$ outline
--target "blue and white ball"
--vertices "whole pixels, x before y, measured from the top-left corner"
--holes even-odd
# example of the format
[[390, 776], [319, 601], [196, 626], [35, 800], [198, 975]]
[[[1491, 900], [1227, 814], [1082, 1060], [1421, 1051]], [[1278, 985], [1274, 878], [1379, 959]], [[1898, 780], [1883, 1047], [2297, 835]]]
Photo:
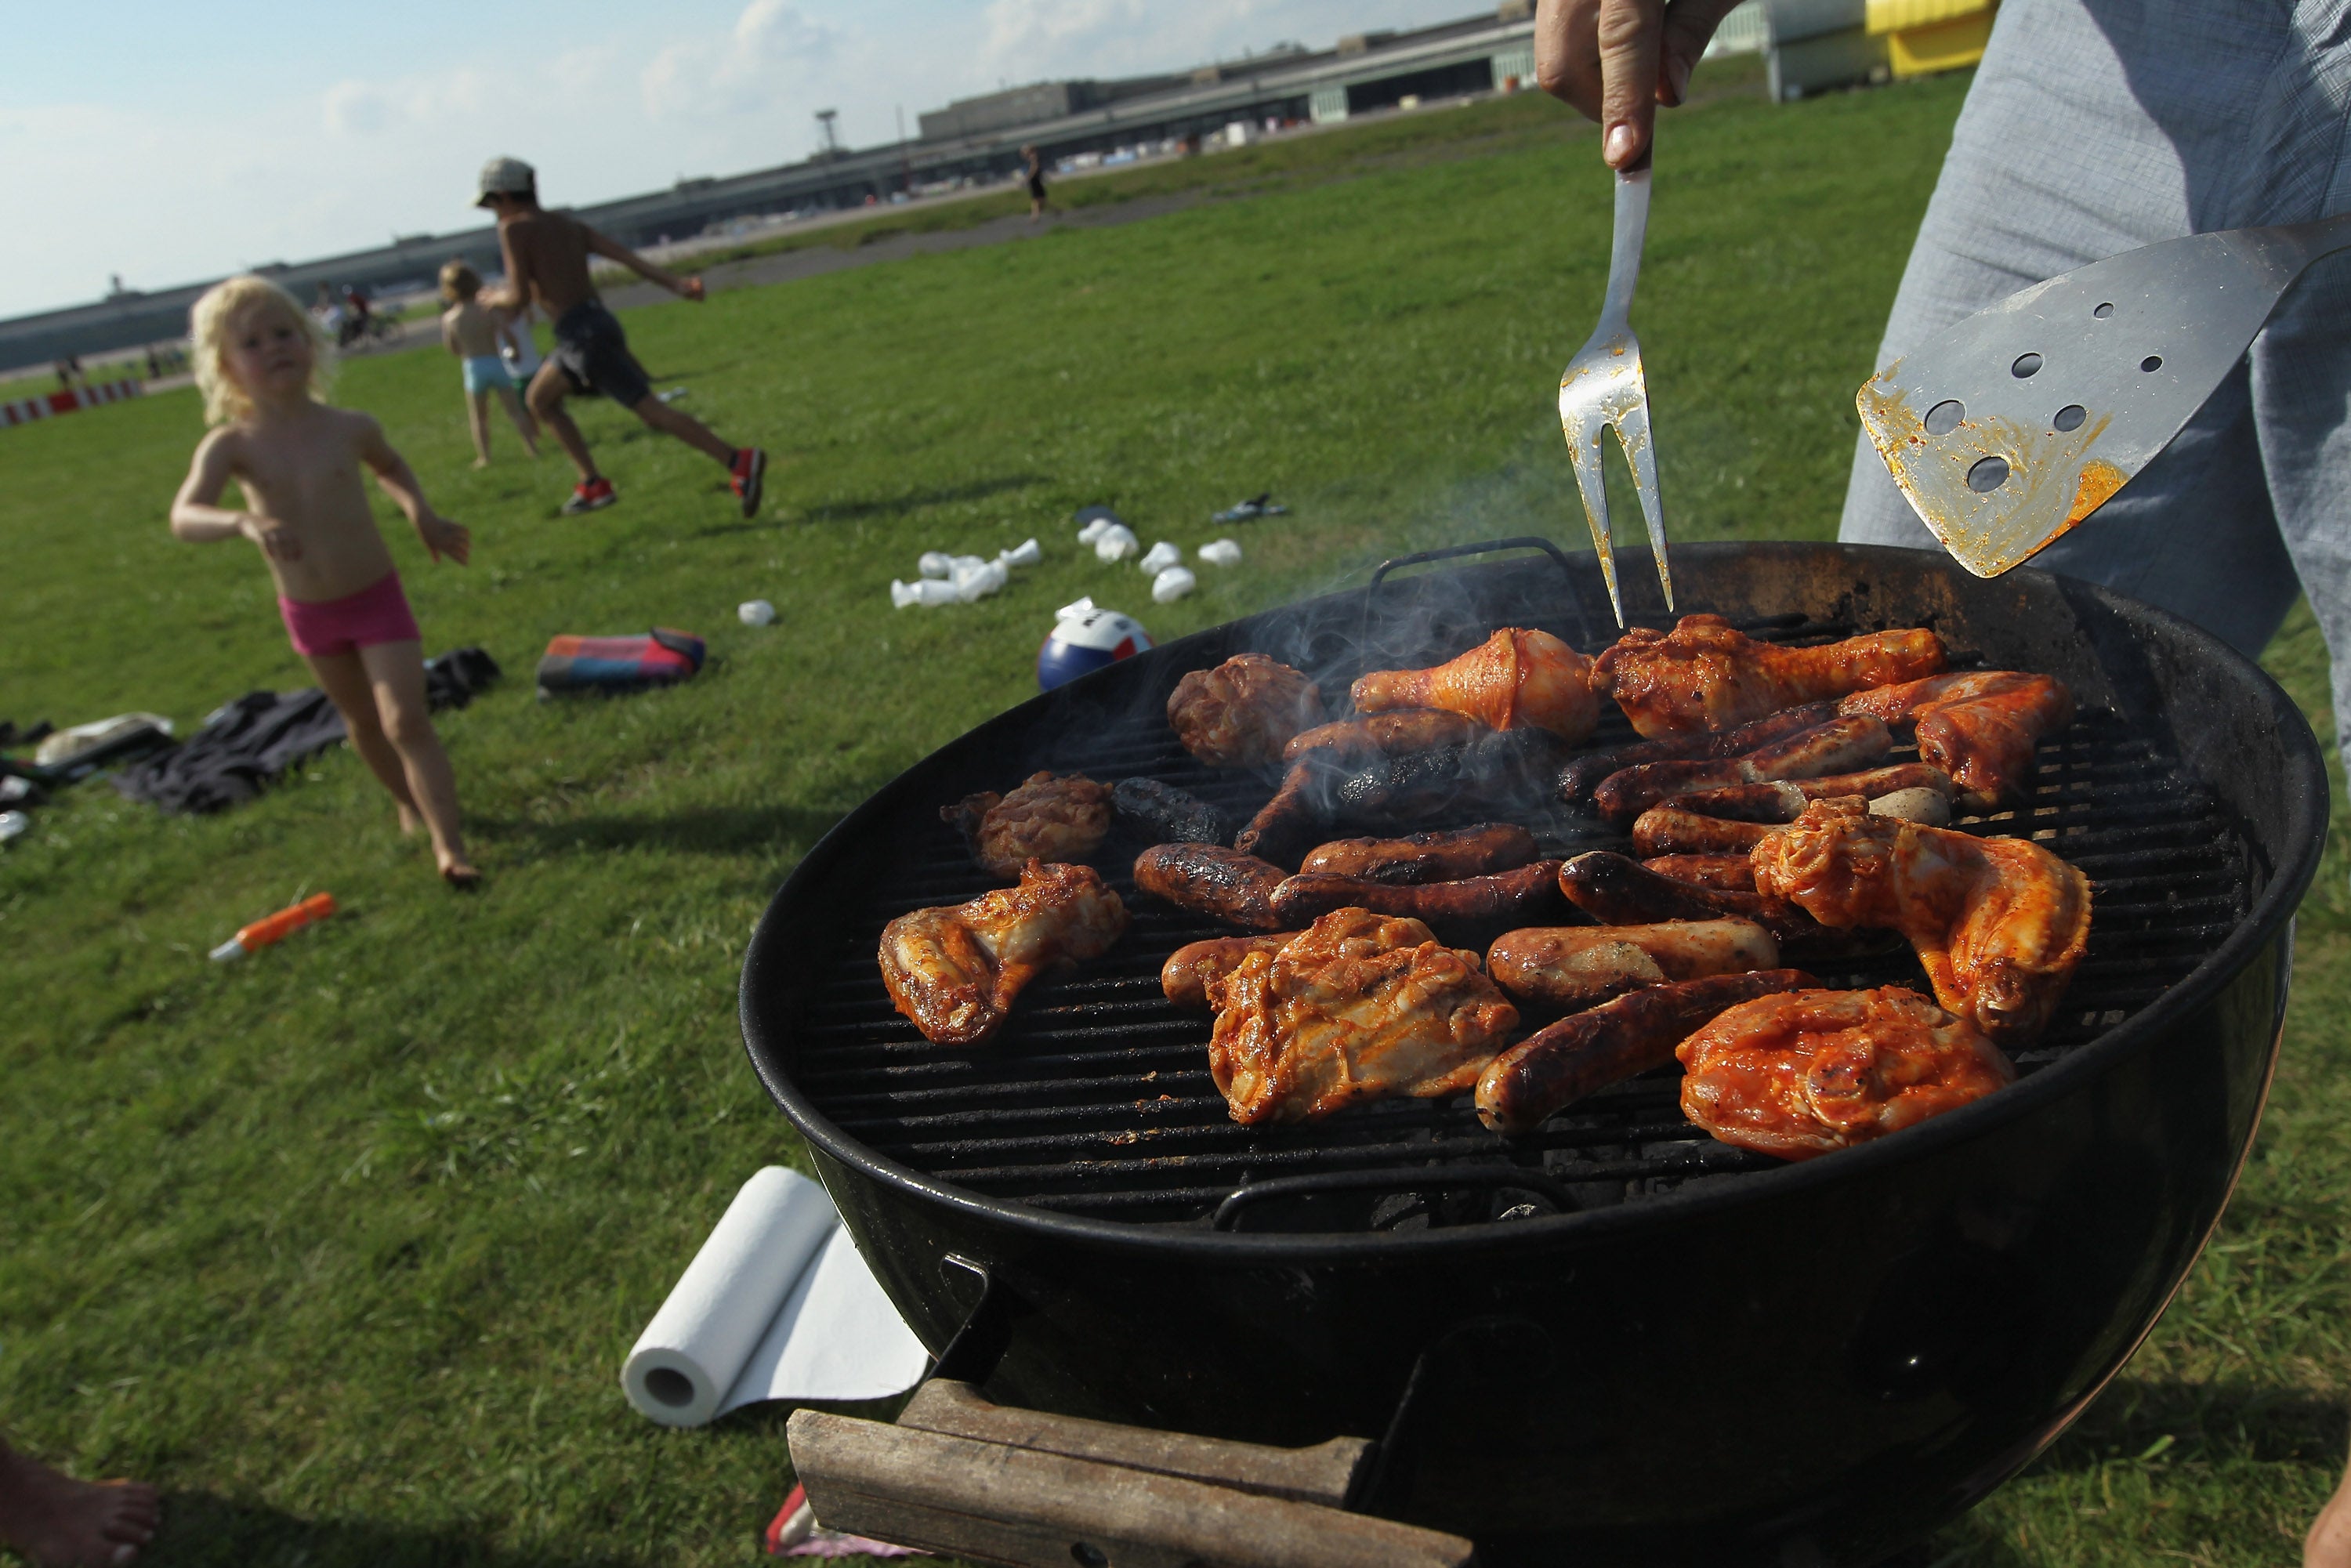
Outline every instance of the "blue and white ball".
[[1040, 690], [1049, 690], [1154, 646], [1149, 634], [1137, 621], [1121, 612], [1092, 606], [1090, 602], [1063, 612], [1040, 648], [1036, 667]]

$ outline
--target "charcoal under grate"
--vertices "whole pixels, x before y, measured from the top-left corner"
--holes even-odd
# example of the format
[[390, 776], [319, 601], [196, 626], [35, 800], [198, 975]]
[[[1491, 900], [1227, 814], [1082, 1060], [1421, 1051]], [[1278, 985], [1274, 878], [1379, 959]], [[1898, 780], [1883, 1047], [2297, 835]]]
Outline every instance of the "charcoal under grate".
[[[1160, 993], [1159, 967], [1179, 946], [1232, 929], [1136, 893], [1128, 871], [1136, 845], [1114, 834], [1094, 862], [1134, 915], [1131, 932], [1111, 954], [1072, 976], [1033, 985], [998, 1037], [977, 1050], [933, 1045], [891, 1007], [873, 956], [883, 924], [914, 907], [963, 902], [1000, 884], [969, 863], [959, 834], [942, 822], [920, 822], [901, 873], [870, 886], [863, 906], [840, 911], [843, 936], [799, 1025], [794, 1079], [821, 1113], [875, 1152], [967, 1190], [1045, 1208], [1145, 1223], [1303, 1230], [1420, 1228], [1626, 1204], [1699, 1180], [1733, 1180], [1780, 1162], [1718, 1143], [1681, 1117], [1673, 1069], [1613, 1086], [1516, 1139], [1486, 1131], [1466, 1093], [1445, 1101], [1395, 1100], [1353, 1108], [1314, 1125], [1249, 1128], [1232, 1123], [1207, 1066], [1208, 1014], [1175, 1009]], [[1981, 836], [2027, 836], [2077, 864], [2093, 881], [2095, 910], [2086, 955], [2051, 1030], [2015, 1062], [2026, 1076], [2083, 1047], [2153, 1001], [2215, 949], [2246, 914], [2253, 883], [2243, 834], [2228, 811], [2156, 744], [2101, 708], [2043, 746], [2030, 804], [1953, 825]], [[1069, 738], [1040, 765], [1108, 780], [1142, 774], [1189, 790], [1244, 821], [1271, 791], [1272, 776], [1207, 768], [1184, 751], [1165, 723], [1148, 716]], [[1808, 966], [1831, 986], [1928, 985], [1907, 949], [1867, 959]], [[1622, 837], [1565, 814], [1527, 821], [1548, 856], [1627, 846]], [[1849, 627], [1786, 617], [1744, 627], [1752, 635], [1801, 645], [1850, 635]], [[1633, 738], [1612, 705], [1594, 746]]]

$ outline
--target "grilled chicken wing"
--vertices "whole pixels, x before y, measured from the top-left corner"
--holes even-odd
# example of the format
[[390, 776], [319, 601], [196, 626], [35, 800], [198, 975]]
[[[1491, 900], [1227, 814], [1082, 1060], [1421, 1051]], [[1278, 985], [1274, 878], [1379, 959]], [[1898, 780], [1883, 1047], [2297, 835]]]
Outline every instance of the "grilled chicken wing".
[[1991, 810], [2001, 801], [2020, 800], [2032, 773], [2039, 741], [2072, 724], [2076, 707], [2069, 689], [2051, 676], [2011, 671], [1957, 673], [1854, 694], [1840, 703], [1841, 713], [1873, 716], [1887, 724], [1914, 726], [1921, 759], [1951, 774], [1962, 794], [1962, 803], [1977, 810]]
[[1614, 697], [1643, 737], [1727, 729], [1792, 706], [1936, 674], [1948, 666], [1939, 637], [1927, 630], [1884, 631], [1819, 647], [1785, 648], [1750, 639], [1718, 614], [1683, 616], [1670, 634], [1634, 627], [1595, 660], [1591, 679], [1594, 691]]
[[1380, 671], [1365, 674], [1353, 684], [1352, 697], [1357, 708], [1365, 713], [1401, 708], [1430, 707], [1459, 713], [1496, 730], [1527, 727], [1543, 728], [1573, 743], [1589, 737], [1598, 721], [1598, 702], [1590, 684], [1590, 661], [1554, 635], [1537, 630], [1504, 628], [1479, 646], [1445, 664], [1428, 669]]
[[1484, 823], [1448, 831], [1421, 832], [1393, 839], [1357, 838], [1330, 841], [1311, 852], [1301, 864], [1301, 873], [1343, 875], [1392, 883], [1443, 881], [1511, 869], [1535, 859], [1536, 842], [1531, 831], [1517, 824]]
[[1255, 951], [1275, 952], [1301, 934], [1295, 930], [1261, 936], [1210, 938], [1188, 944], [1177, 949], [1164, 964], [1161, 973], [1163, 991], [1170, 1004], [1186, 1009], [1207, 1009], [1211, 988], [1236, 969], [1249, 954]]
[[1215, 767], [1257, 767], [1278, 760], [1284, 744], [1300, 731], [1322, 723], [1326, 716], [1318, 688], [1301, 673], [1259, 653], [1243, 653], [1209, 670], [1188, 672], [1179, 680], [1169, 698], [1166, 716], [1183, 745], [1196, 758]]
[[935, 1043], [967, 1046], [984, 1040], [1002, 1023], [1019, 990], [1045, 968], [1097, 957], [1120, 939], [1130, 921], [1123, 904], [1091, 868], [1030, 861], [1020, 872], [1019, 886], [987, 894], [961, 905], [919, 909], [892, 921], [883, 930], [878, 949], [882, 978], [895, 1007]]
[[1861, 991], [1801, 990], [1762, 998], [1729, 1009], [1681, 1043], [1676, 1053], [1687, 1070], [1680, 1100], [1687, 1118], [1722, 1142], [1793, 1160], [1803, 1160], [1896, 1132], [1971, 1102], [2014, 1081], [2010, 1060], [1977, 1030], [1904, 987]]
[[1626, 822], [1652, 806], [1693, 790], [1733, 785], [1829, 776], [1873, 767], [1891, 750], [1892, 737], [1885, 724], [1862, 715], [1839, 718], [1783, 738], [1744, 756], [1726, 759], [1667, 761], [1637, 765], [1608, 777], [1593, 791], [1594, 809], [1613, 821]]
[[1558, 797], [1570, 805], [1587, 804], [1596, 788], [1611, 775], [1641, 764], [1662, 761], [1725, 759], [1745, 755], [1800, 733], [1818, 727], [1839, 716], [1835, 703], [1824, 701], [1781, 710], [1732, 729], [1719, 732], [1697, 731], [1649, 739], [1580, 757], [1561, 770], [1558, 779]]
[[1238, 851], [1210, 844], [1170, 842], [1146, 849], [1134, 862], [1133, 873], [1136, 887], [1179, 907], [1260, 931], [1280, 931], [1285, 924], [1271, 912], [1271, 894], [1286, 878], [1281, 868]]
[[1081, 860], [1098, 848], [1111, 826], [1111, 789], [1080, 775], [1059, 776], [1040, 770], [1006, 796], [983, 791], [940, 810], [941, 819], [962, 829], [977, 863], [995, 875], [1014, 880], [1031, 858], [1054, 862]]
[[1586, 1008], [1644, 987], [1723, 974], [1773, 968], [1780, 963], [1777, 944], [1762, 927], [1744, 919], [1724, 919], [1621, 926], [1528, 927], [1508, 933], [1492, 943], [1487, 956], [1487, 972], [1513, 998], [1568, 1009]]
[[1751, 852], [1759, 894], [1795, 903], [1827, 926], [1875, 926], [1899, 931], [1915, 947], [1941, 1004], [2007, 1050], [2029, 1042], [2046, 1026], [2085, 952], [2091, 917], [2091, 886], [2085, 873], [2030, 841], [1981, 838], [1865, 813], [1856, 800], [1815, 801], [1801, 818]]
[[1384, 918], [1358, 908], [1327, 914], [1278, 952], [1253, 952], [1208, 992], [1218, 1011], [1209, 1047], [1213, 1079], [1228, 1102], [1233, 1120], [1246, 1124], [1321, 1119], [1353, 1103], [1396, 1095], [1437, 1097], [1468, 1090], [1518, 1022], [1517, 1011], [1480, 971], [1476, 954], [1445, 948], [1418, 920]]
[[1670, 1062], [1677, 1044], [1727, 1008], [1762, 995], [1815, 986], [1818, 981], [1799, 969], [1774, 969], [1743, 974], [1720, 975], [1642, 988], [1553, 1023], [1495, 1056], [1477, 1081], [1476, 1104], [1482, 1122], [1491, 1129], [1514, 1134], [1531, 1130], [1558, 1110], [1614, 1082]]

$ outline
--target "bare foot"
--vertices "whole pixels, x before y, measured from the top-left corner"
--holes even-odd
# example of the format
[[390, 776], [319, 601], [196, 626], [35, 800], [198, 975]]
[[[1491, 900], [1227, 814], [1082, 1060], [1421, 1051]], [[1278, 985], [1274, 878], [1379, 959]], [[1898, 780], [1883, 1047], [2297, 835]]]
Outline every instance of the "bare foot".
[[483, 469], [488, 467], [490, 460], [486, 457], [477, 457], [470, 465], [475, 469]]
[[2303, 1560], [2305, 1568], [2351, 1568], [2351, 1473], [2346, 1473], [2343, 1481], [2321, 1511], [2304, 1539]]
[[474, 891], [482, 882], [482, 873], [460, 853], [442, 855], [438, 861], [439, 875], [455, 889], [461, 891]]
[[98, 1483], [82, 1482], [0, 1446], [0, 1542], [20, 1552], [39, 1568], [111, 1568], [132, 1562], [154, 1533], [161, 1517], [161, 1497], [147, 1484], [118, 1480]]

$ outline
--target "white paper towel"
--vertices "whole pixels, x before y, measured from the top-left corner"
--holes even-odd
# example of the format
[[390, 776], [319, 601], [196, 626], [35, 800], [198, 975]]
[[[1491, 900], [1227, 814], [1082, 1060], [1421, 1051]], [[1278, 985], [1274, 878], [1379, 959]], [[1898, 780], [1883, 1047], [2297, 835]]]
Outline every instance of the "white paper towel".
[[667, 1426], [697, 1427], [741, 1406], [770, 1399], [848, 1400], [884, 1397], [911, 1388], [923, 1376], [928, 1356], [873, 1279], [820, 1185], [783, 1167], [766, 1167], [746, 1183], [631, 1353], [623, 1367], [623, 1391], [639, 1412]]

